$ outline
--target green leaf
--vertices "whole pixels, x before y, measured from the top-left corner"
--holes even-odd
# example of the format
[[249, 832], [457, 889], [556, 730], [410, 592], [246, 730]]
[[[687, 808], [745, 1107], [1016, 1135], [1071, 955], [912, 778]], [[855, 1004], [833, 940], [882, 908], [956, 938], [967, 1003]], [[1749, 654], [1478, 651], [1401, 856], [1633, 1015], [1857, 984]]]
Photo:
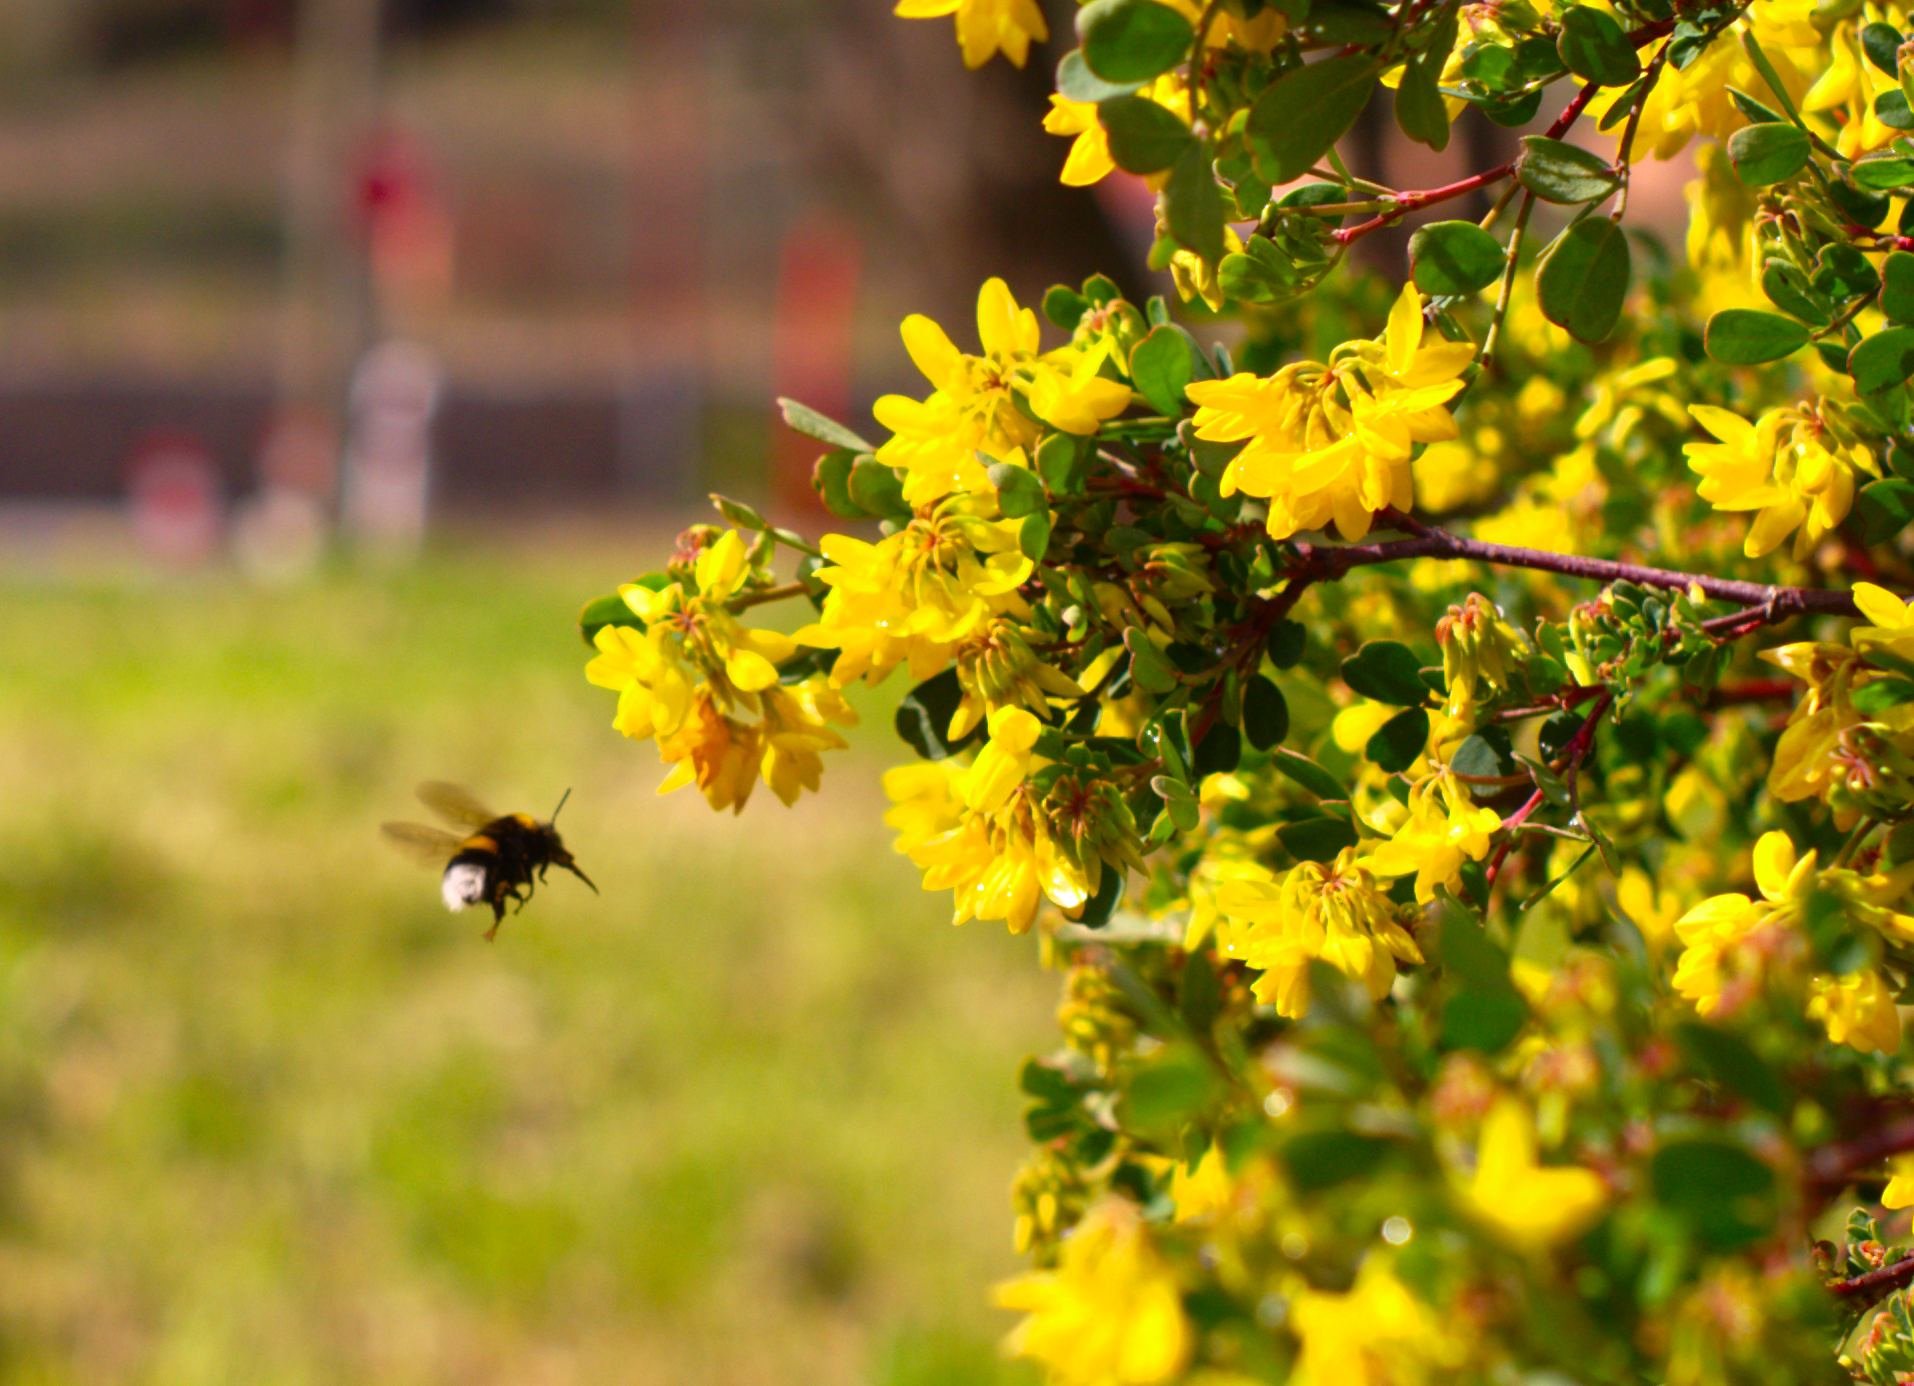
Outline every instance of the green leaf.
[[1178, 416], [1184, 408], [1184, 390], [1193, 377], [1195, 368], [1194, 345], [1187, 333], [1173, 324], [1155, 328], [1132, 349], [1128, 368], [1134, 386], [1160, 414]]
[[1641, 75], [1641, 65], [1634, 48], [1617, 22], [1607, 14], [1588, 6], [1575, 5], [1562, 12], [1556, 48], [1562, 61], [1572, 73], [1588, 81], [1605, 86], [1625, 86]]
[[1215, 969], [1207, 954], [1199, 950], [1190, 954], [1185, 961], [1178, 986], [1178, 1011], [1186, 1026], [1199, 1037], [1206, 1034], [1222, 1010], [1223, 994]]
[[1199, 779], [1207, 775], [1233, 772], [1241, 760], [1241, 735], [1236, 728], [1218, 720], [1211, 725], [1194, 747], [1192, 759], [1192, 774]]
[[853, 503], [870, 515], [902, 519], [909, 518], [910, 508], [903, 498], [901, 481], [895, 470], [869, 455], [861, 455], [854, 460], [848, 478], [848, 494]]
[[1365, 747], [1364, 756], [1387, 772], [1394, 773], [1407, 769], [1423, 754], [1428, 742], [1429, 722], [1427, 713], [1422, 707], [1406, 709], [1392, 717], [1372, 735]]
[[1364, 642], [1357, 652], [1342, 663], [1342, 678], [1354, 692], [1381, 702], [1407, 707], [1420, 707], [1427, 701], [1428, 691], [1420, 676], [1420, 661], [1408, 647], [1398, 642], [1382, 640]]
[[722, 517], [731, 524], [741, 529], [758, 532], [768, 527], [768, 522], [753, 506], [718, 493], [711, 493], [709, 499]]
[[1092, 72], [1085, 61], [1081, 49], [1073, 49], [1060, 60], [1056, 75], [1056, 89], [1066, 100], [1095, 105], [1117, 96], [1134, 93], [1142, 82], [1109, 82]]
[[[1442, 57], [1430, 60], [1431, 49], [1419, 54], [1405, 65], [1395, 96], [1394, 111], [1397, 124], [1407, 137], [1434, 150], [1446, 149], [1450, 134], [1450, 121], [1446, 101], [1440, 89], [1440, 65], [1449, 48], [1444, 47]], [[1453, 43], [1453, 18], [1449, 24]]]
[[1473, 222], [1454, 220], [1431, 223], [1416, 229], [1410, 240], [1409, 250], [1414, 282], [1425, 294], [1457, 296], [1477, 292], [1496, 281], [1504, 271], [1507, 261], [1503, 244]]
[[1279, 687], [1266, 676], [1258, 674], [1251, 678], [1245, 686], [1243, 696], [1243, 729], [1251, 745], [1257, 749], [1267, 751], [1279, 745], [1288, 734], [1290, 719], [1287, 702]]
[[1806, 131], [1790, 123], [1764, 123], [1747, 126], [1735, 132], [1728, 144], [1730, 158], [1739, 180], [1750, 186], [1764, 186], [1781, 182], [1796, 175], [1807, 164], [1811, 151], [1811, 141]]
[[869, 514], [851, 498], [849, 482], [857, 456], [851, 449], [839, 448], [821, 455], [813, 466], [812, 486], [829, 512], [835, 516], [846, 519], [868, 518]]
[[1874, 294], [1879, 289], [1880, 277], [1868, 257], [1853, 246], [1844, 244], [1829, 244], [1816, 256], [1816, 268], [1811, 281], [1816, 290], [1841, 298]]
[[1674, 1036], [1693, 1067], [1708, 1079], [1719, 1083], [1774, 1115], [1784, 1117], [1790, 1105], [1786, 1086], [1772, 1068], [1756, 1054], [1743, 1039], [1731, 1032], [1693, 1021], [1678, 1024]]
[[1140, 627], [1132, 627], [1125, 631], [1124, 644], [1131, 654], [1131, 676], [1137, 687], [1147, 692], [1159, 694], [1167, 693], [1177, 686], [1177, 675], [1164, 655]]
[[848, 428], [796, 400], [780, 397], [777, 401], [785, 424], [795, 431], [836, 448], [844, 448], [856, 453], [871, 453], [876, 449]]
[[1371, 1174], [1389, 1152], [1387, 1142], [1350, 1131], [1330, 1129], [1301, 1132], [1284, 1142], [1279, 1152], [1291, 1184], [1298, 1193], [1305, 1194], [1321, 1191], [1352, 1180], [1362, 1179]]
[[1360, 53], [1335, 56], [1290, 70], [1267, 88], [1250, 109], [1244, 135], [1258, 174], [1273, 185], [1287, 183], [1299, 177], [1324, 156], [1355, 122], [1375, 89], [1380, 66], [1373, 57]]
[[1202, 1111], [1217, 1094], [1217, 1079], [1211, 1067], [1195, 1047], [1182, 1043], [1168, 1047], [1135, 1071], [1129, 1082], [1119, 1112], [1126, 1128], [1157, 1135], [1169, 1134]]
[[1505, 727], [1489, 726], [1465, 739], [1451, 758], [1451, 767], [1457, 774], [1478, 777], [1499, 777], [1513, 774], [1515, 768], [1510, 735]]
[[1857, 392], [1870, 394], [1902, 384], [1914, 375], [1914, 327], [1889, 327], [1864, 339], [1853, 348], [1848, 357], [1847, 370], [1854, 380]]
[[1320, 799], [1331, 801], [1343, 801], [1348, 799], [1350, 790], [1333, 775], [1308, 757], [1287, 748], [1278, 748], [1271, 755], [1271, 766], [1304, 789]]
[[1126, 95], [1107, 100], [1098, 105], [1098, 117], [1107, 134], [1110, 155], [1119, 168], [1137, 174], [1152, 174], [1171, 167], [1194, 139], [1189, 127], [1176, 115], [1156, 102], [1140, 96]]
[[1532, 135], [1523, 137], [1524, 152], [1517, 161], [1517, 176], [1523, 185], [1544, 201], [1566, 205], [1589, 203], [1615, 192], [1619, 182], [1617, 174], [1608, 161], [1591, 152], [1555, 139]]
[[1769, 261], [1763, 272], [1761, 283], [1764, 293], [1776, 307], [1816, 329], [1828, 327], [1833, 317], [1833, 308], [1826, 296], [1812, 286], [1806, 273], [1792, 263], [1778, 258]]
[[1711, 359], [1726, 365], [1755, 365], [1783, 359], [1805, 345], [1809, 338], [1808, 328], [1790, 318], [1759, 310], [1737, 308], [1718, 311], [1707, 324], [1704, 340], [1705, 350]]
[[1053, 528], [1053, 517], [1047, 508], [1027, 515], [1019, 529], [1019, 546], [1022, 553], [1034, 563], [1039, 562], [1045, 557]]
[[894, 727], [898, 734], [922, 759], [943, 760], [981, 736], [981, 727], [975, 728], [965, 737], [953, 742], [946, 736], [952, 717], [964, 695], [954, 669], [947, 669], [913, 688], [899, 706], [894, 718]]
[[1528, 1019], [1529, 1009], [1522, 997], [1514, 991], [1482, 991], [1463, 989], [1452, 994], [1444, 1001], [1441, 1011], [1441, 1047], [1446, 1050], [1470, 1050], [1496, 1054], [1516, 1039]]
[[1306, 629], [1300, 622], [1285, 618], [1272, 629], [1267, 638], [1265, 651], [1271, 663], [1278, 669], [1289, 669], [1299, 662], [1304, 651], [1307, 637]]
[[1045, 437], [1038, 447], [1035, 460], [1037, 471], [1047, 489], [1054, 495], [1074, 495], [1083, 489], [1082, 463], [1085, 459], [1085, 440], [1069, 434], [1053, 433]]
[[1194, 31], [1190, 22], [1174, 10], [1153, 0], [1095, 0], [1077, 13], [1076, 26], [1085, 63], [1091, 73], [1109, 82], [1140, 82], [1154, 78], [1187, 59], [1193, 45]]
[[1446, 976], [1454, 978], [1461, 988], [1481, 994], [1515, 993], [1508, 954], [1488, 936], [1474, 912], [1456, 900], [1446, 899], [1442, 902], [1440, 930], [1436, 940], [1436, 956]]
[[1914, 253], [1896, 250], [1888, 255], [1882, 265], [1879, 305], [1884, 314], [1893, 322], [1899, 324], [1914, 324]]
[[1882, 543], [1900, 533], [1914, 518], [1914, 483], [1898, 478], [1888, 478], [1871, 482], [1860, 490], [1854, 501], [1854, 513], [1864, 543], [1870, 545]]
[[1849, 177], [1855, 187], [1868, 192], [1895, 193], [1914, 186], [1914, 155], [1904, 152], [1898, 148], [1868, 155], [1856, 161], [1850, 166]]
[[1346, 819], [1331, 817], [1318, 817], [1285, 822], [1276, 829], [1277, 839], [1286, 850], [1299, 861], [1320, 862], [1331, 860], [1345, 848], [1353, 846], [1357, 840], [1356, 831]]
[[999, 509], [1005, 517], [1016, 518], [1041, 513], [1047, 509], [1047, 499], [1042, 482], [1034, 472], [1026, 467], [1000, 462], [989, 465], [988, 476], [997, 493]]
[[1670, 1141], [1657, 1150], [1650, 1164], [1650, 1177], [1656, 1200], [1687, 1219], [1700, 1240], [1717, 1251], [1749, 1244], [1772, 1233], [1773, 1170], [1734, 1142], [1717, 1138], [1697, 1137]]
[[1582, 342], [1604, 341], [1619, 320], [1633, 270], [1629, 245], [1623, 228], [1605, 217], [1588, 217], [1569, 226], [1545, 252], [1537, 272], [1538, 295], [1544, 315]]
[[1151, 789], [1163, 800], [1164, 806], [1177, 830], [1184, 832], [1193, 832], [1200, 822], [1200, 804], [1195, 793], [1185, 781], [1168, 775], [1157, 775], [1149, 781]]
[[1201, 142], [1191, 141], [1173, 166], [1163, 192], [1164, 214], [1169, 233], [1176, 242], [1211, 264], [1219, 262], [1225, 251], [1225, 211], [1221, 189], [1217, 184], [1207, 151]]
[[1861, 37], [1863, 50], [1869, 61], [1880, 71], [1890, 77], [1898, 76], [1898, 51], [1903, 41], [1900, 32], [1892, 25], [1880, 22], [1871, 22], [1863, 27]]

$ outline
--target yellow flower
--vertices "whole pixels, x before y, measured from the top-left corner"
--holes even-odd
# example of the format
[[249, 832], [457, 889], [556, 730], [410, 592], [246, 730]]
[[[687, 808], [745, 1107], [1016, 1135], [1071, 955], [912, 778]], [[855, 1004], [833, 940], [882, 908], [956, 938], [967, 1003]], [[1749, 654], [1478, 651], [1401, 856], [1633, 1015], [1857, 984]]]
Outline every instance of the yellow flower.
[[1505, 1096], [1497, 1101], [1483, 1121], [1477, 1148], [1474, 1176], [1466, 1188], [1466, 1199], [1471, 1212], [1505, 1241], [1523, 1249], [1542, 1250], [1579, 1235], [1599, 1218], [1608, 1200], [1608, 1187], [1596, 1172], [1577, 1167], [1547, 1167], [1539, 1164], [1535, 1125], [1529, 1110], [1517, 1098]]
[[1390, 839], [1369, 849], [1363, 864], [1376, 875], [1388, 877], [1416, 874], [1415, 895], [1421, 904], [1432, 900], [1438, 886], [1456, 887], [1464, 860], [1481, 860], [1489, 854], [1491, 835], [1501, 827], [1501, 816], [1492, 809], [1475, 807], [1465, 786], [1446, 770], [1417, 783], [1409, 792], [1408, 817]]
[[1743, 894], [1721, 894], [1704, 900], [1676, 921], [1676, 931], [1684, 946], [1672, 981], [1678, 993], [1694, 1002], [1698, 1013], [1707, 1016], [1719, 1009], [1728, 985], [1750, 975], [1758, 975], [1763, 961], [1756, 951], [1742, 947], [1759, 929], [1772, 926], [1786, 927], [1792, 920], [1792, 908], [1813, 886], [1817, 855], [1812, 851], [1797, 860], [1793, 842], [1782, 832], [1768, 832], [1756, 844], [1752, 858], [1755, 881], [1765, 906]]
[[1026, 1274], [998, 1286], [998, 1306], [1027, 1315], [1006, 1341], [1010, 1353], [1039, 1361], [1057, 1386], [1147, 1386], [1172, 1380], [1182, 1371], [1190, 1351], [1190, 1335], [1174, 1273], [1152, 1243], [1147, 1229], [1132, 1204], [1112, 1198], [1092, 1209], [1064, 1241], [1057, 1269]]
[[1409, 508], [1414, 500], [1410, 462], [1417, 444], [1456, 438], [1458, 432], [1445, 404], [1464, 387], [1460, 377], [1475, 358], [1471, 344], [1438, 340], [1425, 345], [1421, 296], [1407, 283], [1391, 311], [1383, 339], [1348, 341], [1333, 351], [1329, 365], [1300, 361], [1265, 379], [1247, 374], [1189, 385], [1185, 394], [1199, 406], [1194, 420], [1198, 436], [1208, 441], [1246, 443], [1222, 475], [1221, 490], [1226, 496], [1238, 490], [1268, 500], [1267, 528], [1274, 538], [1333, 524], [1346, 539], [1366, 536], [1374, 513], [1386, 507]]
[[1496, 692], [1508, 688], [1513, 667], [1526, 651], [1526, 638], [1505, 619], [1500, 609], [1479, 593], [1470, 593], [1461, 606], [1452, 606], [1436, 626], [1436, 639], [1442, 650], [1448, 698], [1444, 711], [1449, 718], [1472, 725], [1477, 707], [1479, 686]]
[[1414, 940], [1397, 920], [1395, 908], [1350, 847], [1329, 863], [1300, 862], [1277, 883], [1248, 876], [1225, 880], [1215, 891], [1215, 909], [1235, 926], [1224, 938], [1227, 956], [1239, 958], [1260, 973], [1253, 986], [1256, 998], [1292, 1019], [1305, 1015], [1309, 1004], [1308, 964], [1319, 959], [1363, 984], [1375, 999], [1387, 994], [1395, 979], [1397, 962], [1419, 963], [1424, 960]]
[[1914, 1206], [1914, 1155], [1901, 1155], [1892, 1159], [1889, 1164], [1890, 1178], [1883, 1192], [1881, 1201], [1884, 1208], [1893, 1211]]
[[1616, 906], [1637, 928], [1650, 949], [1657, 952], [1675, 939], [1675, 924], [1682, 911], [1674, 891], [1669, 889], [1657, 891], [1656, 883], [1640, 868], [1632, 865], [1624, 868], [1615, 886]]
[[1830, 1042], [1868, 1052], [1896, 1053], [1900, 1049], [1902, 1026], [1893, 992], [1874, 968], [1866, 968], [1840, 977], [1818, 976], [1811, 980], [1806, 1011], [1808, 1018], [1822, 1021]]
[[988, 721], [988, 740], [971, 765], [964, 787], [964, 798], [968, 807], [977, 812], [991, 813], [1001, 808], [1020, 785], [1033, 766], [1035, 743], [1044, 725], [1032, 714], [1020, 708], [1008, 707], [991, 714]]
[[1014, 66], [1023, 67], [1032, 41], [1047, 41], [1048, 29], [1037, 0], [898, 0], [893, 13], [904, 18], [935, 18], [954, 14], [958, 40], [967, 69], [981, 68], [996, 53], [1001, 51]]
[[1870, 648], [1883, 648], [1890, 654], [1914, 659], [1914, 600], [1905, 602], [1893, 593], [1873, 583], [1861, 582], [1853, 586], [1854, 600], [1862, 616], [1874, 624], [1854, 628], [1850, 633], [1850, 641], [1855, 648], [1864, 652]]
[[656, 740], [663, 760], [674, 768], [659, 790], [661, 794], [695, 782], [714, 808], [742, 810], [760, 776], [789, 805], [803, 788], [817, 788], [821, 772], [820, 752], [846, 745], [830, 726], [855, 724], [855, 713], [821, 678], [790, 688], [781, 687], [779, 663], [795, 655], [797, 643], [782, 633], [744, 627], [728, 605], [762, 579], [737, 531], [726, 531], [703, 543], [692, 561], [673, 566], [680, 579], [653, 586], [635, 582], [619, 589], [625, 605], [643, 626], [606, 625], [593, 635], [597, 655], [585, 666], [587, 680], [620, 695], [612, 725], [627, 738]]
[[1373, 1255], [1364, 1261], [1350, 1290], [1341, 1294], [1308, 1288], [1295, 1296], [1289, 1321], [1301, 1347], [1288, 1386], [1416, 1386], [1450, 1380], [1466, 1354], [1466, 1347], [1452, 1327], [1397, 1280], [1386, 1260]]
[[1744, 543], [1744, 554], [1752, 558], [1768, 554], [1794, 533], [1793, 555], [1800, 560], [1847, 516], [1853, 502], [1857, 474], [1874, 472], [1875, 465], [1864, 447], [1835, 439], [1818, 410], [1796, 407], [1768, 410], [1753, 424], [1729, 411], [1695, 404], [1689, 410], [1717, 442], [1684, 444], [1691, 468], [1703, 477], [1696, 492], [1722, 511], [1758, 511]]
[[818, 621], [797, 631], [793, 639], [804, 645], [838, 650], [831, 677], [840, 687], [859, 679], [879, 680], [904, 661], [915, 679], [929, 678], [950, 662], [963, 642], [981, 636], [994, 616], [1028, 617], [1032, 612], [1017, 592], [1034, 568], [1019, 550], [1016, 524], [982, 517], [983, 504], [960, 496], [940, 503], [875, 544], [846, 535], [828, 534], [819, 543], [827, 564], [816, 574], [829, 590]]
[[1175, 1211], [1175, 1219], [1179, 1224], [1208, 1222], [1228, 1212], [1234, 1199], [1236, 1183], [1229, 1173], [1221, 1147], [1213, 1144], [1193, 1166], [1186, 1161], [1179, 1162], [1172, 1168], [1170, 1195]]
[[1080, 187], [1092, 185], [1117, 169], [1109, 150], [1107, 133], [1099, 120], [1096, 103], [1074, 101], [1054, 92], [1050, 98], [1051, 108], [1044, 118], [1043, 127], [1046, 132], [1074, 138], [1060, 175], [1060, 182], [1067, 186]]
[[980, 290], [976, 315], [982, 355], [961, 353], [944, 329], [923, 314], [906, 317], [900, 330], [908, 355], [934, 389], [922, 402], [896, 394], [881, 397], [872, 408], [876, 419], [893, 435], [877, 450], [877, 459], [904, 472], [904, 499], [917, 506], [950, 494], [990, 491], [986, 466], [977, 455], [1010, 462], [1013, 453], [1036, 446], [1042, 428], [1018, 404], [1020, 394], [1040, 420], [1066, 432], [1086, 434], [1130, 406], [1130, 387], [1100, 374], [1108, 344], [1083, 350], [1071, 344], [1040, 355], [1040, 328], [1034, 313], [1018, 304], [1002, 278], [991, 278]]

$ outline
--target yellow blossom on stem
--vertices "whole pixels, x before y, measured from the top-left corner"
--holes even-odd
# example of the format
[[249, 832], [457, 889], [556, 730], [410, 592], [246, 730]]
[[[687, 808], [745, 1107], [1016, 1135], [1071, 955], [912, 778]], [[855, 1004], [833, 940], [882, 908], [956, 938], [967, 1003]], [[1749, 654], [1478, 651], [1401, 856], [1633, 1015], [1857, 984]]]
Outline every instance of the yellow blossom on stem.
[[1890, 1177], [1881, 1197], [1882, 1206], [1890, 1210], [1898, 1210], [1914, 1206], [1914, 1153], [1894, 1157], [1889, 1164]]
[[1406, 819], [1391, 838], [1369, 849], [1363, 864], [1376, 875], [1387, 877], [1415, 874], [1415, 896], [1421, 904], [1433, 900], [1437, 887], [1457, 887], [1465, 860], [1481, 860], [1489, 854], [1491, 836], [1501, 827], [1501, 816], [1492, 809], [1475, 807], [1465, 786], [1447, 770], [1420, 781], [1410, 790]]
[[1301, 1348], [1288, 1382], [1290, 1386], [1416, 1386], [1450, 1379], [1466, 1355], [1466, 1346], [1455, 1330], [1397, 1279], [1387, 1261], [1373, 1254], [1364, 1260], [1353, 1285], [1346, 1293], [1307, 1289], [1294, 1296], [1289, 1322]]
[[978, 69], [999, 51], [1016, 67], [1024, 67], [1031, 42], [1048, 40], [1048, 28], [1037, 0], [898, 0], [893, 13], [902, 18], [937, 18], [954, 14], [958, 41], [966, 68]]
[[1308, 964], [1321, 960], [1364, 985], [1374, 999], [1386, 995], [1394, 981], [1398, 964], [1424, 961], [1415, 941], [1396, 918], [1396, 909], [1351, 848], [1345, 848], [1331, 863], [1298, 863], [1277, 883], [1246, 877], [1226, 880], [1215, 889], [1216, 909], [1234, 925], [1225, 940], [1227, 956], [1239, 958], [1260, 973], [1253, 986], [1256, 998], [1292, 1018], [1306, 1014], [1309, 1002]]
[[1599, 1218], [1608, 1201], [1608, 1187], [1597, 1173], [1578, 1167], [1547, 1167], [1539, 1162], [1535, 1123], [1527, 1107], [1516, 1097], [1506, 1096], [1497, 1101], [1483, 1121], [1476, 1150], [1474, 1175], [1466, 1187], [1466, 1201], [1473, 1215], [1509, 1244], [1528, 1250], [1542, 1250], [1579, 1235]]
[[1914, 658], [1914, 600], [1906, 601], [1884, 588], [1870, 582], [1858, 582], [1853, 587], [1854, 600], [1863, 617], [1872, 624], [1855, 627], [1850, 633], [1850, 641], [1857, 650], [1881, 649], [1890, 654], [1905, 658]]
[[1463, 388], [1462, 374], [1475, 358], [1469, 342], [1424, 341], [1423, 300], [1411, 283], [1405, 285], [1392, 310], [1382, 339], [1345, 342], [1332, 353], [1329, 365], [1300, 361], [1266, 379], [1247, 374], [1189, 385], [1185, 394], [1197, 405], [1196, 434], [1205, 441], [1245, 443], [1221, 477], [1223, 495], [1240, 491], [1268, 500], [1267, 530], [1275, 539], [1333, 524], [1347, 540], [1365, 537], [1375, 512], [1391, 506], [1406, 510], [1414, 503], [1410, 462], [1418, 444], [1456, 438], [1457, 428], [1445, 405]]
[[[903, 497], [916, 506], [949, 494], [991, 491], [984, 458], [1011, 461], [1011, 454], [1036, 446], [1041, 433], [1039, 420], [1065, 432], [1087, 434], [1128, 407], [1132, 397], [1129, 386], [1101, 374], [1108, 344], [1083, 349], [1071, 343], [1046, 354], [1040, 352], [1040, 327], [1033, 311], [1019, 305], [1002, 278], [991, 278], [981, 289], [976, 310], [981, 355], [962, 353], [941, 326], [921, 313], [906, 317], [900, 330], [907, 353], [934, 390], [922, 401], [895, 394], [882, 396], [873, 407], [875, 418], [893, 435], [875, 453], [879, 461], [903, 471]], [[1033, 418], [1019, 406], [1019, 395], [1037, 417]]]
[[1041, 1363], [1057, 1386], [1147, 1386], [1172, 1380], [1181, 1372], [1190, 1353], [1191, 1336], [1173, 1271], [1151, 1242], [1150, 1233], [1132, 1204], [1112, 1198], [1094, 1207], [1064, 1240], [1057, 1268], [1018, 1276], [997, 1288], [997, 1304], [1026, 1316], [1009, 1337], [1007, 1350]]
[[1764, 556], [1794, 534], [1793, 556], [1801, 560], [1847, 516], [1860, 476], [1877, 470], [1865, 447], [1837, 439], [1819, 410], [1801, 407], [1766, 410], [1754, 424], [1726, 410], [1693, 404], [1689, 412], [1718, 441], [1683, 445], [1692, 469], [1702, 477], [1696, 492], [1720, 510], [1758, 512], [1743, 545], [1748, 558]]

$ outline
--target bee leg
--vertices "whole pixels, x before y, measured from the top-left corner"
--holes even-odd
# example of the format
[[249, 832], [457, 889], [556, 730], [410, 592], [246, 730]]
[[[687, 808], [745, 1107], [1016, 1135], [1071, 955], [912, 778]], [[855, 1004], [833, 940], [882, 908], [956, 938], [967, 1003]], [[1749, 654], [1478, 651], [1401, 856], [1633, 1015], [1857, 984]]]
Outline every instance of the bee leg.
[[491, 901], [494, 912], [494, 924], [482, 935], [487, 942], [493, 942], [504, 917], [503, 891]]

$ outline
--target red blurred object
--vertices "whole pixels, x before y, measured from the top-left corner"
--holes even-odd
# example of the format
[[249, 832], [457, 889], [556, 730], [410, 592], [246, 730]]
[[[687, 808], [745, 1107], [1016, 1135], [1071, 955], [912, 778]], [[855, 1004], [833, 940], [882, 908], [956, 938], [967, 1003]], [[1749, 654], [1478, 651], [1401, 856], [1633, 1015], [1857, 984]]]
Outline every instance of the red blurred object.
[[195, 435], [163, 430], [149, 435], [137, 444], [127, 463], [127, 492], [136, 543], [145, 557], [164, 566], [183, 569], [200, 566], [212, 558], [220, 543], [223, 516], [216, 462], [204, 442]]
[[374, 133], [361, 157], [356, 189], [356, 210], [364, 230], [371, 273], [384, 311], [430, 308], [443, 303], [450, 293], [453, 268], [453, 224], [421, 144], [405, 132], [388, 128]]
[[[831, 417], [845, 420], [852, 404], [855, 307], [863, 266], [862, 243], [848, 226], [818, 217], [799, 222], [785, 237], [780, 247], [773, 332], [773, 384], [775, 396], [794, 398]], [[809, 481], [820, 444], [779, 424], [774, 429], [772, 493], [783, 508], [812, 511], [820, 505]]]

